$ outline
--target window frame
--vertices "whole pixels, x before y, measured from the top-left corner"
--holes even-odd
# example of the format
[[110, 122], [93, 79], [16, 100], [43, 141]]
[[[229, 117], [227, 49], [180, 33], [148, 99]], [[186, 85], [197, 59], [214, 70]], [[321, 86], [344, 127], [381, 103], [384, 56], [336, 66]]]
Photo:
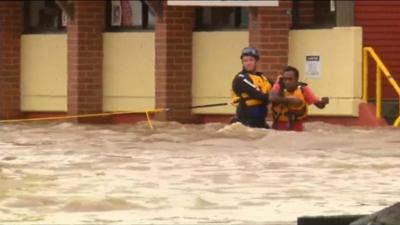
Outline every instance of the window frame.
[[207, 27], [203, 26], [199, 21], [203, 20], [202, 11], [206, 8], [215, 8], [211, 6], [209, 7], [204, 7], [200, 6], [195, 8], [194, 11], [193, 32], [210, 31], [243, 31], [248, 30], [249, 26], [249, 20], [246, 26], [240, 26], [242, 22], [242, 15], [243, 11], [241, 9], [247, 8], [249, 13], [250, 13], [250, 11], [249, 7], [231, 7], [227, 6], [226, 8], [234, 8], [234, 19], [233, 24], [234, 22], [234, 27], [228, 27], [224, 28], [218, 27], [211, 27], [213, 26]]
[[[112, 0], [106, 0], [106, 4], [105, 9], [106, 10], [105, 15], [105, 32], [131, 32], [150, 31], [154, 31], [155, 27], [155, 23], [153, 27], [149, 27], [149, 13], [152, 13], [149, 7], [143, 0], [139, 0], [142, 4], [142, 25], [140, 26], [132, 26], [126, 27], [128, 26], [112, 26], [111, 23], [111, 8]], [[154, 20], [156, 20], [156, 15], [154, 15]]]
[[24, 2], [23, 0], [23, 12], [24, 14], [23, 19], [24, 25], [23, 34], [53, 34], [66, 33], [67, 29], [67, 26], [62, 26], [62, 18], [63, 14], [62, 9], [61, 9], [54, 3], [56, 6], [57, 11], [59, 15], [59, 17], [57, 23], [57, 28], [53, 29], [45, 29], [38, 27], [35, 28], [31, 27], [30, 22], [31, 15], [30, 10], [30, 4], [35, 1], [29, 1], [25, 0]]
[[[306, 1], [304, 0], [293, 0], [292, 7], [292, 24], [291, 29], [295, 30], [306, 29], [326, 29], [333, 28], [337, 26], [337, 18], [336, 20], [337, 14], [337, 10], [335, 10], [331, 16], [333, 16], [332, 21], [328, 23], [308, 24], [302, 24], [300, 23], [299, 6], [300, 1]], [[316, 0], [312, 0], [313, 2], [313, 11], [314, 21], [315, 23], [315, 19], [318, 8], [315, 6], [316, 2], [321, 2], [323, 1]]]

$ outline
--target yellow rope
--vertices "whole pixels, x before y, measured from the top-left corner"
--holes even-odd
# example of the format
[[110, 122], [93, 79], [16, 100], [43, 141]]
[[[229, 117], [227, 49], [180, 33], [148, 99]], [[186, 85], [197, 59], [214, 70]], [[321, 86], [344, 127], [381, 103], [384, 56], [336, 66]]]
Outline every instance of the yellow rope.
[[[0, 124], [3, 123], [12, 123], [27, 122], [42, 121], [61, 120], [65, 120], [79, 118], [100, 117], [115, 115], [131, 114], [136, 113], [145, 113], [149, 127], [150, 127], [153, 131], [154, 127], [151, 120], [150, 113], [154, 113], [170, 111], [172, 109], [168, 108], [160, 108], [158, 109], [153, 109], [139, 112], [137, 111], [114, 112], [103, 113], [83, 114], [72, 115], [62, 116], [46, 117], [36, 118], [22, 119], [18, 119], [0, 120]], [[191, 108], [200, 108], [211, 107], [227, 105], [229, 103], [219, 103], [217, 104], [213, 104], [196, 106], [188, 107]]]
[[148, 122], [150, 128], [153, 130], [154, 128], [151, 121], [150, 114], [151, 113], [155, 113], [169, 110], [166, 108], [164, 109], [156, 109], [146, 110], [145, 112], [141, 111], [141, 112], [136, 111], [116, 112], [103, 113], [83, 114], [74, 115], [60, 116], [48, 117], [34, 118], [22, 119], [18, 119], [0, 120], [0, 123], [12, 123], [29, 122], [42, 121], [63, 120], [75, 119], [80, 118], [101, 117], [116, 115], [120, 115], [138, 113], [145, 113], [147, 118], [147, 122]]
[[150, 117], [150, 113], [155, 113], [164, 111], [168, 111], [169, 109], [167, 108], [163, 108], [165, 109], [161, 109], [147, 110], [146, 113], [145, 111], [147, 120], [149, 127], [153, 130], [154, 130], [154, 126], [153, 125]]
[[146, 111], [146, 116], [148, 124], [152, 131], [153, 129], [154, 131], [153, 123], [152, 125], [151, 119], [149, 113], [149, 111]]
[[61, 120], [65, 120], [78, 118], [82, 118], [97, 117], [104, 116], [117, 115], [126, 114], [139, 113], [137, 112], [114, 112], [112, 113], [100, 113], [88, 114], [74, 115], [64, 116], [44, 117], [38, 118], [20, 119], [0, 120], [0, 123], [12, 123], [25, 122], [42, 121]]

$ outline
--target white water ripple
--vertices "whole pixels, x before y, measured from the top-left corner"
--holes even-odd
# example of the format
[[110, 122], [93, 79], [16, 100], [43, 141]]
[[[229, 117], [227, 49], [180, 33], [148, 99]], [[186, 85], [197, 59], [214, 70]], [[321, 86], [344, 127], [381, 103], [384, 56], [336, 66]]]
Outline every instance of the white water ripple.
[[227, 126], [220, 124], [194, 125], [154, 122], [155, 130], [151, 131], [144, 122], [134, 125], [86, 125], [67, 123], [3, 125], [0, 129], [0, 224], [151, 224], [294, 224], [299, 216], [350, 214], [366, 214], [398, 201], [400, 180], [400, 129], [380, 128], [371, 129], [343, 127], [317, 123], [307, 124], [308, 132], [298, 133], [246, 128], [238, 124]]

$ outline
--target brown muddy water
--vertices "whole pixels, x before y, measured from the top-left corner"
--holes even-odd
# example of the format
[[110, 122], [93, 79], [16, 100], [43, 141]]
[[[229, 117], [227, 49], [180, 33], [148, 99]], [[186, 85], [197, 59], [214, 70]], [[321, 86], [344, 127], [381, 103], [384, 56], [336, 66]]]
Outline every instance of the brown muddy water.
[[400, 129], [386, 128], [365, 129], [344, 127], [315, 123], [307, 124], [308, 131], [302, 133], [270, 131], [246, 128], [240, 125], [232, 125], [225, 128], [223, 124], [183, 125], [175, 123], [155, 123], [156, 130], [151, 131], [145, 123], [134, 125], [82, 125], [67, 123], [48, 124], [0, 125], [0, 224], [217, 224], [295, 224], [297, 217], [317, 215], [364, 214], [373, 212], [400, 200]]

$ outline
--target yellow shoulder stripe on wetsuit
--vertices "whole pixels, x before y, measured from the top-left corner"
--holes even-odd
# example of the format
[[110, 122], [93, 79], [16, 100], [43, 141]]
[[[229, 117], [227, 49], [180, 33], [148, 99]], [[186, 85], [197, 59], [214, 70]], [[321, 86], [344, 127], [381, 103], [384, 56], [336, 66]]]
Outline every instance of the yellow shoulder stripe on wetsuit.
[[[252, 82], [248, 85], [252, 84], [258, 91], [260, 91], [265, 94], [269, 93], [272, 88], [272, 86], [268, 80], [264, 75], [261, 75], [249, 74], [250, 82]], [[242, 93], [240, 97], [234, 92], [232, 90], [231, 95], [232, 104], [236, 106], [239, 102], [241, 97], [247, 100], [245, 102], [247, 106], [253, 106], [262, 104], [262, 101], [255, 99], [251, 99], [247, 93]]]

